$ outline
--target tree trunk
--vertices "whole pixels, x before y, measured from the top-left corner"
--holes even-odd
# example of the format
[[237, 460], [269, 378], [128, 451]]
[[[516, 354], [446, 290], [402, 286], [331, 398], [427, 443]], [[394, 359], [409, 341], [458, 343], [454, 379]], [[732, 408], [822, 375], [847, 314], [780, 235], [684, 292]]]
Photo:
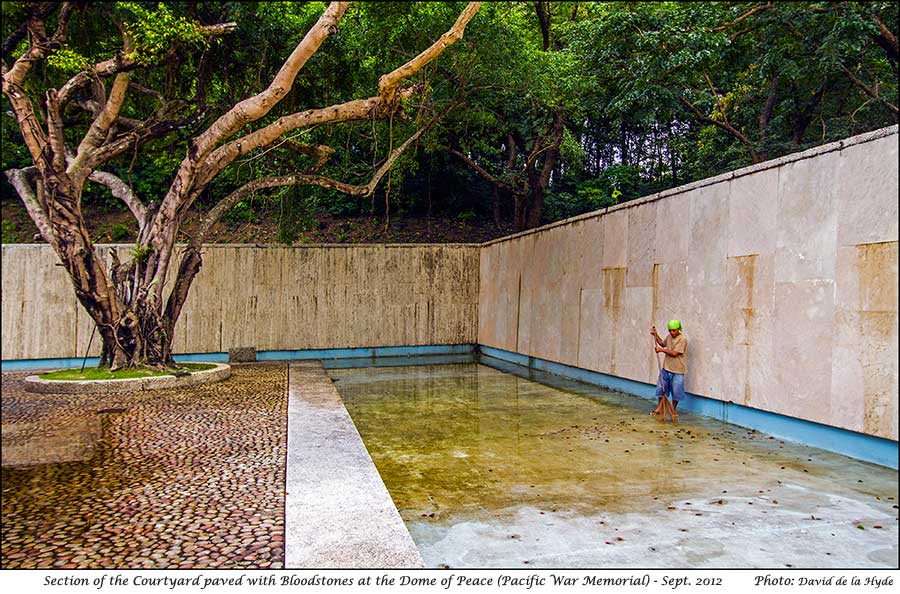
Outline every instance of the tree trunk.
[[513, 191], [514, 213], [514, 224], [516, 231], [522, 231], [528, 228], [526, 218], [528, 197], [527, 193], [519, 191]]

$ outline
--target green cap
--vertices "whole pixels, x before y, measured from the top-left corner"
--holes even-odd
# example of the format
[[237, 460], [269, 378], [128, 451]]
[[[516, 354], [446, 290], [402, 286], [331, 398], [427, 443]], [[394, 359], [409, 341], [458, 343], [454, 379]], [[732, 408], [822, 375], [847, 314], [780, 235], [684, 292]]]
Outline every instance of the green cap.
[[675, 319], [673, 319], [668, 322], [668, 329], [671, 330], [682, 329], [682, 326], [680, 321]]

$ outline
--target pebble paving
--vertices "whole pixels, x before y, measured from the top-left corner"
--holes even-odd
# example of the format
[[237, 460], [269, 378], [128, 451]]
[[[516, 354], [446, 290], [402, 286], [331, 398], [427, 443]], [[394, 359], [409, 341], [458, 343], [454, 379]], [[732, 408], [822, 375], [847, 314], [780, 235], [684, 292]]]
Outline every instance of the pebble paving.
[[27, 425], [29, 434], [65, 434], [64, 427], [100, 425], [99, 433], [82, 437], [92, 441], [89, 459], [2, 467], [2, 542], [0, 556], [3, 568], [169, 568], [283, 568], [287, 389], [287, 369], [284, 364], [235, 365], [231, 379], [213, 385], [115, 395], [72, 395], [32, 394], [23, 389], [24, 373], [2, 373], [2, 420], [4, 440], [22, 439], [22, 431], [10, 430]]

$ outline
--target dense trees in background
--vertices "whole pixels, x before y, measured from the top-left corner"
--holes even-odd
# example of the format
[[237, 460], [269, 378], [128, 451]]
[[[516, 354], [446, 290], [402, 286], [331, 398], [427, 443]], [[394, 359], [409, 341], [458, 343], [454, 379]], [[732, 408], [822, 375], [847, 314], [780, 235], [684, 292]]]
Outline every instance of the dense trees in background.
[[[426, 80], [408, 80], [458, 41], [481, 3], [465, 5], [447, 30], [402, 59], [373, 63], [369, 73], [382, 72], [367, 89], [361, 84], [336, 93], [327, 86], [342, 75], [333, 67], [306, 75], [309, 86], [327, 88], [318, 102], [297, 104], [290, 95], [296, 79], [329, 38], [335, 36], [350, 3], [333, 2], [316, 18], [317, 9], [309, 12], [310, 25], [289, 32], [273, 67], [250, 72], [258, 77], [252, 85], [239, 78], [240, 94], [228, 94], [229, 77], [216, 76], [217, 64], [228, 64], [225, 54], [214, 62], [202, 50], [237, 27], [234, 21], [208, 23], [192, 14], [177, 15], [162, 3], [153, 8], [135, 3], [88, 5], [65, 3], [30, 3], [21, 7], [20, 26], [7, 34], [2, 62], [3, 90], [32, 164], [5, 172], [42, 236], [53, 248], [70, 277], [78, 300], [94, 321], [102, 340], [101, 363], [114, 369], [135, 365], [171, 366], [174, 328], [202, 260], [201, 250], [207, 228], [245, 196], [265, 189], [308, 184], [367, 198], [398, 157], [459, 102], [443, 106], [431, 99]], [[110, 270], [98, 259], [83, 216], [82, 195], [88, 179], [107, 188], [130, 209], [139, 227], [138, 239], [128, 260], [120, 263], [114, 252]], [[316, 138], [309, 131], [354, 122], [375, 122], [389, 120], [392, 130], [379, 164], [366, 165], [368, 181], [359, 184], [323, 172], [342, 137]], [[158, 141], [173, 142], [164, 152], [171, 159], [161, 191], [145, 196], [106, 167], [130, 157], [127, 174], [133, 169], [139, 152]], [[228, 167], [250, 162], [270, 152], [288, 163], [270, 162], [236, 183], [239, 187], [209, 196], [210, 184]], [[178, 232], [189, 210], [204, 192], [212, 205], [182, 251], [176, 274], [172, 275]], [[395, 141], [392, 128], [395, 119], [416, 131]], [[68, 42], [79, 37], [79, 24], [90, 30], [82, 48]], [[364, 55], [370, 36], [360, 31], [355, 49]], [[252, 50], [266, 56], [265, 38]], [[210, 111], [214, 96], [220, 102]]]
[[[168, 338], [179, 306], [163, 296], [182, 299], [200, 262], [202, 231], [218, 218], [249, 219], [262, 209], [278, 212], [280, 242], [292, 243], [320, 214], [377, 216], [386, 225], [400, 214], [432, 212], [488, 219], [504, 230], [532, 227], [897, 122], [897, 2], [487, 2], [477, 11], [463, 3], [362, 2], [347, 7], [317, 2], [3, 2], [2, 7], [3, 72], [2, 159], [4, 200], [21, 195], [45, 240], [63, 236], [69, 248], [57, 250], [81, 290], [91, 294], [98, 325], [133, 315]], [[82, 202], [132, 210], [139, 230], [132, 260], [107, 273], [84, 259], [91, 242], [79, 220]], [[176, 240], [189, 243], [180, 258], [182, 282], [162, 286]], [[202, 213], [201, 233], [183, 236], [177, 222], [188, 213]], [[155, 295], [147, 307], [163, 320], [150, 323], [131, 306], [138, 294]], [[165, 345], [148, 333], [140, 348], [168, 357]], [[462, 17], [466, 35], [432, 46]], [[98, 292], [106, 282], [117, 286], [103, 304]], [[115, 358], [116, 337], [109, 335], [108, 358]]]
[[[244, 195], [224, 217], [236, 221], [252, 219], [260, 209], [277, 212], [280, 240], [290, 244], [323, 211], [337, 216], [374, 214], [387, 224], [393, 214], [435, 212], [492, 219], [505, 230], [541, 224], [897, 122], [897, 4], [893, 2], [767, 2], [695, 3], [487, 2], [468, 28], [461, 46], [425, 67], [415, 79], [428, 85], [428, 115], [455, 106], [395, 162], [374, 193], [364, 198], [324, 187], [294, 186], [264, 189]], [[185, 100], [185, 91], [198, 87], [204, 108], [201, 124], [259, 90], [275, 73], [292, 47], [325, 9], [325, 3], [249, 2], [217, 3], [163, 3], [168, 18], [205, 25], [235, 21], [236, 28], [221, 38], [178, 40], [165, 58], [165, 67], [154, 69], [163, 98]], [[384, 65], [398, 65], [435, 39], [464, 4], [380, 2], [353, 4], [323, 48], [308, 63], [273, 116], [295, 108], [328, 105], [374, 88]], [[321, 174], [364, 183], [397, 139], [407, 139], [427, 113], [414, 116], [306, 129], [302, 142], [334, 149]], [[114, 51], [109, 19], [101, 8], [159, 14], [156, 2], [80, 5], [64, 51], [42, 71], [42, 78], [71, 74], [78, 66], [78, 55]], [[189, 130], [185, 128], [109, 165], [141, 196], [162, 196], [182, 156]], [[221, 172], [196, 199], [201, 211], [253, 178], [295, 170], [297, 159], [309, 166], [316, 158], [284, 143], [276, 149], [248, 154]], [[2, 169], [31, 164], [7, 102], [4, 107]], [[21, 25], [24, 3], [4, 3], [4, 40]], [[107, 188], [88, 181], [84, 200], [116, 206]], [[156, 101], [154, 94], [143, 93], [144, 104]], [[123, 109], [139, 109], [132, 97]], [[14, 193], [3, 179], [4, 196]]]

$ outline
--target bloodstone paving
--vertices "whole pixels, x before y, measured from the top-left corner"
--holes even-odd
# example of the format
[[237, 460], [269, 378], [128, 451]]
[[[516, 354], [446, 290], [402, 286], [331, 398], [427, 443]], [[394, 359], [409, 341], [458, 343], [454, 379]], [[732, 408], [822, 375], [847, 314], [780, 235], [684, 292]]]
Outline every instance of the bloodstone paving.
[[[73, 395], [33, 394], [25, 391], [22, 380], [28, 373], [2, 373], [2, 420], [4, 445], [15, 445], [19, 453], [14, 465], [2, 468], [2, 567], [9, 568], [283, 568], [287, 385], [287, 367], [283, 364], [235, 365], [232, 377], [224, 382], [185, 389], [172, 389], [116, 395]], [[34, 461], [47, 461], [47, 452], [41, 450], [41, 443], [59, 445], [60, 440], [84, 441], [59, 451], [88, 453], [88, 459], [23, 465], [21, 451], [28, 452], [27, 434], [34, 437]], [[78, 432], [77, 427], [97, 427], [101, 429]]]

